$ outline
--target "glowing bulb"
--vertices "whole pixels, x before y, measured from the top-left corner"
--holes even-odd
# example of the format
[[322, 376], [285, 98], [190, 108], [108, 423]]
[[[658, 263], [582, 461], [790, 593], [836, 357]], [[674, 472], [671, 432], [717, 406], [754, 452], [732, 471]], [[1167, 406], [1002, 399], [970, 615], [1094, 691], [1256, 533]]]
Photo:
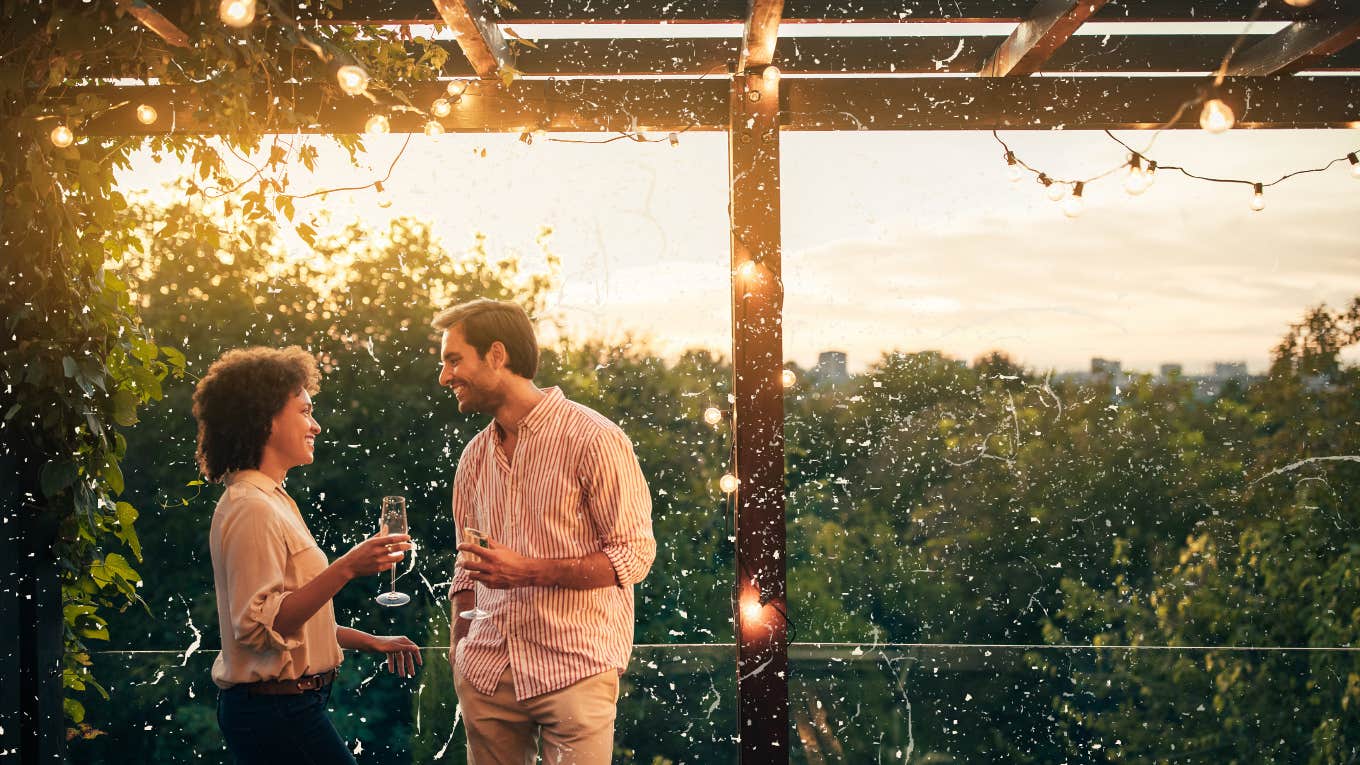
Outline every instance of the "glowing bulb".
[[1347, 158], [1350, 164], [1350, 172], [1352, 176], [1357, 179], [1360, 179], [1360, 156], [1355, 152], [1347, 154]]
[[744, 623], [756, 622], [760, 620], [763, 608], [760, 603], [759, 598], [752, 594], [742, 596], [741, 603], [741, 611]]
[[1153, 185], [1156, 179], [1157, 161], [1149, 161], [1147, 167], [1144, 172], [1145, 190]]
[[1008, 166], [1008, 180], [1012, 183], [1016, 183], [1022, 179], [1022, 169], [1012, 151], [1007, 151], [1005, 156]]
[[54, 146], [58, 148], [65, 148], [71, 146], [74, 140], [74, 134], [66, 125], [58, 125], [50, 132], [50, 139]]
[[432, 120], [425, 122], [424, 129], [424, 135], [433, 137], [444, 134], [445, 130], [443, 126], [439, 122]]
[[707, 424], [716, 426], [722, 419], [723, 415], [721, 410], [715, 407], [707, 407], [703, 414], [703, 419]]
[[1124, 190], [1131, 196], [1141, 195], [1148, 188], [1149, 180], [1142, 168], [1140, 158], [1135, 153], [1128, 164], [1128, 171], [1124, 183]]
[[755, 273], [756, 267], [754, 261], [745, 261], [738, 267], [737, 271], [739, 276], [745, 279], [751, 278]]
[[736, 491], [740, 482], [737, 477], [730, 473], [726, 473], [721, 478], [719, 482], [719, 487], [723, 493], [730, 494]]
[[1056, 202], [1063, 199], [1067, 193], [1067, 189], [1066, 184], [1052, 181], [1046, 182], [1046, 195], [1049, 200]]
[[791, 369], [784, 369], [781, 374], [781, 382], [784, 388], [794, 387], [797, 383], [797, 374]]
[[526, 145], [532, 145], [533, 141], [533, 133], [526, 131], [520, 133], [518, 140], [522, 143]]
[[446, 117], [451, 113], [452, 105], [447, 99], [439, 98], [432, 103], [431, 112], [435, 117], [441, 118]]
[[1083, 182], [1077, 182], [1073, 188], [1072, 194], [1062, 201], [1063, 213], [1070, 218], [1078, 217], [1084, 211], [1084, 202], [1082, 195], [1084, 184]]
[[679, 146], [679, 136], [677, 132], [670, 132], [668, 135], [668, 139], [670, 146], [675, 147]]
[[150, 125], [156, 122], [158, 117], [157, 109], [147, 104], [140, 104], [136, 110], [136, 116], [138, 121], [144, 125]]
[[1263, 191], [1263, 184], [1259, 183], [1253, 183], [1253, 195], [1250, 204], [1250, 209], [1254, 211], [1262, 211], [1265, 207], [1265, 203]]
[[1232, 110], [1226, 103], [1219, 99], [1211, 99], [1204, 104], [1200, 118], [1200, 124], [1203, 129], [1212, 134], [1222, 133], [1232, 128], [1235, 122], [1235, 117]]
[[252, 23], [256, 13], [256, 0], [221, 0], [219, 7], [219, 17], [224, 24], [234, 28], [243, 28]]
[[365, 125], [365, 133], [372, 135], [384, 134], [390, 132], [390, 123], [387, 117], [381, 114], [375, 114], [368, 119]]
[[762, 81], [765, 87], [770, 88], [777, 86], [781, 75], [780, 71], [777, 66], [769, 65], [763, 68], [761, 74]]
[[1286, 3], [1292, 7], [1301, 8], [1307, 7], [1313, 4], [1314, 0], [1285, 0]]
[[346, 64], [337, 70], [336, 75], [339, 86], [344, 93], [353, 96], [360, 95], [366, 92], [369, 82], [369, 75], [363, 67], [353, 64]]

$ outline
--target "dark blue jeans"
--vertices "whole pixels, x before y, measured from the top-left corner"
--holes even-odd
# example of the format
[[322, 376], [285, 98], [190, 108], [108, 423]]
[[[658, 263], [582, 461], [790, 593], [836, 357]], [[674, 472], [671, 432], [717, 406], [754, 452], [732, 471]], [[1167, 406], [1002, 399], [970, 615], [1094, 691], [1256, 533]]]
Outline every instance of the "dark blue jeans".
[[218, 723], [233, 760], [239, 765], [355, 765], [355, 760], [331, 722], [326, 709], [333, 683], [325, 688], [294, 695], [251, 695], [239, 687], [218, 692]]

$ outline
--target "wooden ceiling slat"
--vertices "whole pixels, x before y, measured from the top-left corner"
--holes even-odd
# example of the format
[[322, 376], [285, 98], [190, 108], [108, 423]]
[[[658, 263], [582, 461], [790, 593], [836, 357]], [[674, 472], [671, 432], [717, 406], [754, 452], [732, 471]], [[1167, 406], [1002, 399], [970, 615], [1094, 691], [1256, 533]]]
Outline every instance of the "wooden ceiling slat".
[[138, 22], [157, 35], [168, 44], [174, 47], [187, 48], [192, 46], [187, 34], [154, 7], [142, 0], [122, 0], [119, 4], [127, 13], [138, 20]]
[[481, 78], [498, 79], [503, 72], [514, 66], [513, 53], [507, 45], [498, 26], [494, 22], [482, 0], [433, 0], [433, 3], [444, 23], [457, 34], [457, 42], [465, 57]]
[[[782, 130], [820, 130], [1134, 129], [1153, 126], [1168, 118], [1192, 90], [1190, 83], [1157, 77], [1069, 78], [948, 78], [786, 78], [781, 85]], [[635, 123], [641, 131], [726, 130], [728, 117], [728, 78], [697, 80], [521, 80], [507, 90], [490, 82], [477, 83], [443, 123], [450, 132], [517, 132], [527, 129], [575, 132], [626, 131]], [[1238, 124], [1247, 128], [1360, 128], [1360, 83], [1357, 78], [1296, 76], [1288, 78], [1228, 78], [1223, 96], [1248, 106], [1238, 115]], [[87, 92], [111, 102], [147, 103], [173, 118], [146, 127], [137, 122], [131, 107], [112, 110], [79, 129], [89, 135], [162, 134], [170, 124], [182, 132], [210, 132], [219, 105], [192, 89], [153, 86], [70, 90], [69, 98]], [[302, 85], [298, 89], [296, 113], [314, 115], [310, 133], [359, 133], [373, 108], [361, 99], [322, 102], [321, 91]], [[425, 117], [397, 111], [391, 115], [393, 131], [419, 132]], [[442, 82], [417, 85], [409, 95], [416, 104], [433, 100], [443, 89]], [[1197, 121], [1187, 118], [1176, 127], [1197, 128]]]
[[778, 36], [778, 32], [785, 0], [749, 0], [749, 8], [745, 16], [743, 40], [737, 70], [742, 71], [771, 64], [774, 58]]
[[985, 77], [1025, 76], [1041, 70], [1047, 61], [1072, 35], [1085, 21], [1105, 4], [1107, 0], [1040, 0], [1029, 17], [1022, 21], [985, 61], [978, 74]]
[[1331, 18], [1298, 21], [1266, 39], [1240, 51], [1230, 63], [1228, 74], [1255, 76], [1288, 74], [1312, 67], [1360, 39], [1360, 16], [1346, 18]]

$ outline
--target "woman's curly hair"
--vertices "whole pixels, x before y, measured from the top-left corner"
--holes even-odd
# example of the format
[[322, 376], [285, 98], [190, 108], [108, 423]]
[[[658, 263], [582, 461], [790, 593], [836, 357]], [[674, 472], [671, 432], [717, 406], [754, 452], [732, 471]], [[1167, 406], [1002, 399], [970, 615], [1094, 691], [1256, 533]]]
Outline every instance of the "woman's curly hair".
[[227, 473], [237, 470], [258, 468], [272, 428], [272, 421], [293, 396], [304, 390], [313, 395], [317, 392], [320, 377], [316, 358], [299, 347], [280, 348], [253, 347], [228, 351], [212, 364], [195, 389], [192, 412], [198, 422], [197, 459], [200, 469], [210, 482], [219, 482]]

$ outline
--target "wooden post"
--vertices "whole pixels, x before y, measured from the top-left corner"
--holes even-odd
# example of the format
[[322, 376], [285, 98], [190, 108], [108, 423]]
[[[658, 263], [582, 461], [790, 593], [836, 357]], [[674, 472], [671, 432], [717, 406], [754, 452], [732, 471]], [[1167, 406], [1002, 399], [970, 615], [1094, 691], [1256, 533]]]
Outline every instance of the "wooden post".
[[779, 77], [765, 78], [758, 70], [733, 76], [729, 138], [732, 263], [735, 475], [740, 479], [736, 499], [736, 618], [740, 762], [746, 765], [789, 762], [787, 622], [784, 479], [782, 307], [783, 299], [780, 235], [779, 138]]

